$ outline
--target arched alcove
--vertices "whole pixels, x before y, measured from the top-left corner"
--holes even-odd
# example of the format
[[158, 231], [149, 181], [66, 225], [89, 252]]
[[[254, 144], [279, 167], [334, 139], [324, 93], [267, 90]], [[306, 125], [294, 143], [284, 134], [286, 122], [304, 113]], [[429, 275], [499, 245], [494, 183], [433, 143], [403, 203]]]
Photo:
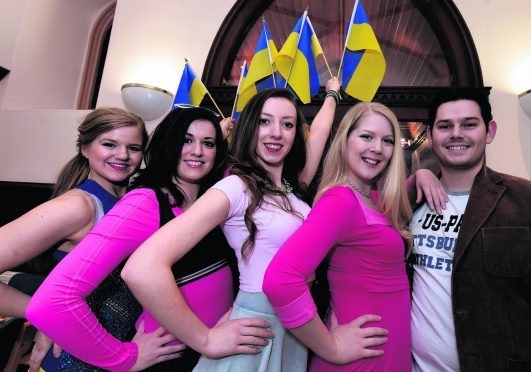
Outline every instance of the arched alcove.
[[[488, 93], [491, 88], [484, 87], [480, 63], [472, 37], [464, 20], [452, 0], [397, 0], [393, 1], [362, 1], [387, 62], [386, 76], [374, 99], [388, 106], [394, 111], [401, 123], [404, 148], [408, 162], [413, 169], [431, 161], [429, 152], [424, 141], [425, 126], [428, 116], [428, 107], [433, 99], [441, 90], [452, 86], [473, 87]], [[265, 17], [274, 40], [279, 48], [304, 10], [309, 5], [309, 16], [333, 71], [338, 71], [332, 65], [339, 60], [347, 25], [352, 11], [354, 0], [330, 0], [325, 2], [317, 0], [256, 0], [251, 8], [245, 0], [238, 0], [227, 15], [214, 40], [205, 65], [202, 78], [223, 111], [229, 115], [234, 101], [241, 62], [245, 59], [251, 60], [261, 27], [260, 20]], [[320, 107], [325, 94], [323, 87], [310, 104], [299, 106], [310, 124]], [[345, 94], [336, 111], [336, 123], [356, 101]], [[321, 86], [326, 82], [328, 71], [321, 65], [320, 74]]]
[[[449, 75], [447, 81], [428, 85], [413, 85], [408, 82], [387, 84], [385, 79], [374, 99], [392, 107], [402, 121], [425, 121], [427, 117], [427, 107], [436, 93], [444, 86], [463, 86], [483, 88], [483, 81], [479, 59], [469, 30], [454, 3], [450, 0], [398, 0], [393, 2], [365, 2], [365, 7], [383, 50], [387, 47], [382, 41], [378, 31], [385, 28], [387, 34], [398, 33], [406, 21], [404, 14], [413, 10], [428, 25], [433, 37], [437, 42]], [[256, 23], [277, 3], [272, 0], [256, 0], [251, 8], [245, 0], [238, 0], [231, 9], [220, 28], [211, 47], [203, 72], [202, 79], [211, 90], [218, 103], [230, 110], [235, 94], [235, 84], [231, 74], [241, 48], [250, 34], [259, 32], [260, 26]], [[292, 1], [300, 9], [290, 16], [294, 19], [300, 17], [306, 5], [310, 3], [310, 16], [319, 37], [319, 31], [315, 19], [322, 17], [321, 9], [336, 7], [340, 8], [338, 19], [349, 19], [352, 8], [353, 0], [338, 0], [325, 2], [311, 1]], [[301, 107], [310, 120], [322, 102], [323, 92], [308, 105]], [[408, 36], [410, 47], [401, 42], [400, 47], [408, 47], [413, 50], [418, 35], [411, 31]], [[347, 97], [341, 103], [338, 116], [348, 107], [354, 103], [354, 99]], [[285, 38], [293, 26], [293, 22], [282, 25], [284, 29], [280, 38]], [[345, 27], [339, 26], [336, 31], [338, 40], [343, 37]], [[389, 14], [393, 14], [396, 21], [378, 24], [379, 19], [388, 20]], [[275, 37], [275, 22], [267, 21], [271, 32]], [[388, 71], [394, 67], [394, 60], [386, 57], [388, 65]], [[280, 43], [285, 40], [276, 40], [278, 49]], [[283, 7], [280, 12], [289, 13]], [[386, 43], [396, 41], [382, 40]]]

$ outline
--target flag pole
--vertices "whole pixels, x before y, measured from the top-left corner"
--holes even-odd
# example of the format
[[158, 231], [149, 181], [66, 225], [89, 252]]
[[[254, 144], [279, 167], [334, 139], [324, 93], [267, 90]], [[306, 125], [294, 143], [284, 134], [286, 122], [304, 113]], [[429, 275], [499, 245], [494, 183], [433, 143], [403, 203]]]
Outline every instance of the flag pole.
[[244, 62], [242, 66], [241, 67], [241, 72], [239, 81], [235, 97], [235, 99], [231, 113], [231, 117], [230, 115], [231, 120], [233, 119], [236, 108], [237, 103], [239, 96], [240, 91], [243, 79], [243, 73], [246, 67], [247, 62], [245, 59]]
[[271, 51], [270, 52], [269, 38], [267, 32], [267, 30], [265, 18], [264, 16], [262, 19], [263, 24], [263, 28], [266, 38], [266, 42], [269, 60], [270, 61], [271, 73], [273, 80], [273, 84], [276, 89], [276, 80], [273, 66], [274, 62], [272, 58]]
[[[207, 94], [213, 103], [220, 115], [221, 115], [222, 119], [226, 119], [219, 107], [213, 98], [208, 90], [206, 90], [207, 92]], [[205, 85], [202, 83], [205, 88], [206, 89], [207, 89]]]
[[324, 51], [319, 41], [309, 18], [310, 17], [307, 17], [308, 23], [312, 31], [315, 36], [317, 42], [321, 50], [323, 51], [322, 56], [328, 70], [331, 77], [332, 78], [334, 77], [332, 73], [326, 58], [325, 55]]
[[[219, 113], [224, 120], [225, 118], [225, 117], [217, 104], [204, 84], [201, 79], [197, 79], [201, 84], [205, 90], [206, 92], [206, 93], [213, 103]], [[192, 71], [197, 78], [197, 75], [191, 66], [189, 64], [189, 67]], [[185, 61], [187, 65], [188, 63], [188, 61], [185, 57]]]
[[354, 6], [351, 18], [349, 24], [349, 26], [347, 34], [345, 41], [341, 59], [338, 71], [338, 78], [342, 67], [345, 54], [348, 40], [350, 35], [355, 14], [358, 6], [359, 0], [356, 0]]
[[[296, 52], [298, 49], [298, 45], [299, 47], [300, 40], [302, 33], [303, 28], [306, 21], [308, 9], [308, 6], [303, 14], [303, 18], [301, 23], [301, 27], [299, 31], [299, 39], [298, 37]], [[296, 53], [295, 55], [291, 62], [289, 71], [286, 80], [284, 88], [288, 88], [287, 87], [292, 70], [295, 58], [296, 58]]]

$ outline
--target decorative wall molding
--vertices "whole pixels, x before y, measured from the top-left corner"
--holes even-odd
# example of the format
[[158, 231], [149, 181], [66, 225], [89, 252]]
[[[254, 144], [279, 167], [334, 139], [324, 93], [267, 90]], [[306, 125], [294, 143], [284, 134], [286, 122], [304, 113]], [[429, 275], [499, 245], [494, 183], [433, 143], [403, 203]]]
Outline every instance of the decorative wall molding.
[[101, 55], [102, 47], [103, 42], [113, 22], [116, 6], [116, 2], [112, 2], [102, 13], [95, 23], [91, 33], [86, 58], [76, 109], [80, 110], [91, 109], [91, 103], [95, 88], [96, 83], [98, 76], [98, 67]]

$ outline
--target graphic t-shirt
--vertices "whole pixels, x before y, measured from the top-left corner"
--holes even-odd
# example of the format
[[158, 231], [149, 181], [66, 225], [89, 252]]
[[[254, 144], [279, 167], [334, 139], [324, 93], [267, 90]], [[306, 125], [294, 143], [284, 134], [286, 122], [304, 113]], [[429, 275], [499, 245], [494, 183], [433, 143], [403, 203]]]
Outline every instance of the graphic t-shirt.
[[412, 310], [411, 327], [413, 362], [413, 371], [459, 371], [459, 365], [456, 346], [451, 294], [451, 279], [453, 260], [456, 244], [463, 216], [469, 197], [468, 193], [448, 193], [449, 201], [445, 210], [440, 214], [432, 210], [425, 204], [414, 214], [410, 223], [410, 228], [414, 238], [414, 244], [411, 259], [414, 271], [412, 301]]

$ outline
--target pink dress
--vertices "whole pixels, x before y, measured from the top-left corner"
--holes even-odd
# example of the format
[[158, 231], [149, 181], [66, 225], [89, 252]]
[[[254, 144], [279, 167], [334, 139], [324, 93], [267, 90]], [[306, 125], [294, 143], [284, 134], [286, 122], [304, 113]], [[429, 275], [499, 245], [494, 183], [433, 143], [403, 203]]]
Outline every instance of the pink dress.
[[306, 282], [326, 255], [331, 256], [328, 274], [331, 296], [331, 306], [340, 324], [345, 324], [364, 314], [379, 314], [382, 321], [365, 325], [382, 327], [389, 330], [387, 343], [376, 348], [384, 350], [384, 356], [359, 360], [346, 365], [333, 365], [316, 356], [311, 360], [310, 371], [411, 371], [410, 306], [410, 293], [405, 267], [405, 246], [400, 236], [391, 226], [383, 215], [365, 206], [361, 196], [347, 187], [337, 186], [325, 192], [313, 208], [305, 222], [283, 245], [267, 269], [263, 288], [283, 324], [288, 328], [300, 327], [309, 321], [318, 313]]

